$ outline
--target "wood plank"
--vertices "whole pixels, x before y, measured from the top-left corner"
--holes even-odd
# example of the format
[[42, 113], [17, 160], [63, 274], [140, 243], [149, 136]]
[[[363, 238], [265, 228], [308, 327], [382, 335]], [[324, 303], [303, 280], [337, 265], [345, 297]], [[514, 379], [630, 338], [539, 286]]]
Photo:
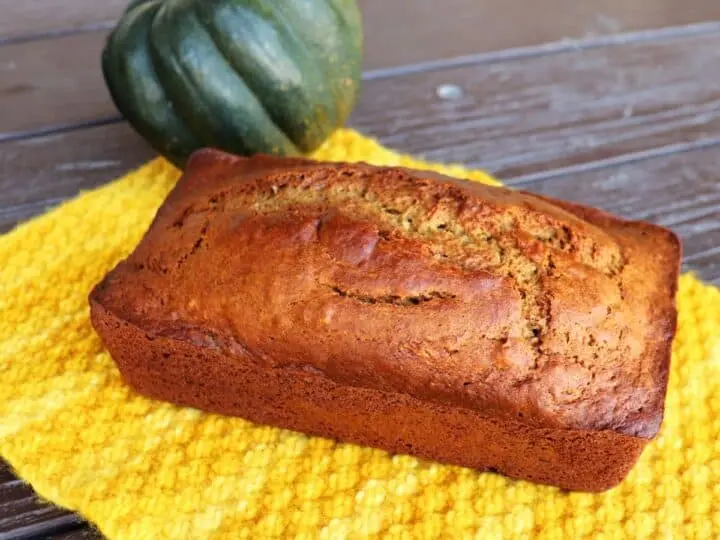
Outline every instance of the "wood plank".
[[85, 527], [65, 533], [50, 536], [46, 540], [101, 540], [103, 537], [101, 533], [95, 529], [85, 526]]
[[109, 126], [103, 126], [66, 133], [61, 133], [35, 138], [10, 142], [0, 145], [0, 231], [6, 231], [15, 223], [37, 213], [82, 190], [90, 189], [121, 175], [154, 156], [153, 152], [140, 137], [136, 135], [126, 122]]
[[[713, 140], [720, 135], [720, 80], [714, 75], [720, 56], [720, 29], [714, 32], [559, 53], [480, 62], [456, 67], [436, 66], [432, 71], [389, 77], [376, 75], [365, 81], [360, 101], [350, 122], [362, 131], [378, 136], [385, 144], [436, 159], [442, 158], [482, 166], [502, 176], [509, 177], [676, 144]], [[43, 128], [116, 115], [97, 68], [66, 77], [59, 62], [41, 59], [34, 51], [23, 74], [0, 79], [0, 96], [4, 91], [9, 114], [0, 116], [0, 131]], [[90, 34], [61, 38], [77, 49]], [[59, 65], [57, 74], [39, 74], [45, 61]], [[0, 69], [7, 64], [9, 47], [0, 47]], [[94, 88], [87, 99], [80, 99], [76, 87]], [[21, 44], [14, 47], [47, 46], [46, 42]], [[50, 103], [52, 93], [52, 106], [43, 108], [40, 103]]]
[[[698, 271], [705, 278], [720, 284], [720, 188], [720, 144], [706, 148], [650, 158], [573, 174], [563, 174], [533, 181], [527, 177], [505, 177], [508, 184], [604, 208], [631, 219], [644, 219], [669, 226], [678, 232], [685, 242], [686, 268]], [[3, 144], [0, 154], [0, 170], [8, 170], [0, 178], [0, 231], [7, 230], [16, 222], [37, 214], [84, 189], [100, 185], [138, 165], [152, 156], [152, 152], [126, 124], [115, 124], [57, 135]], [[450, 145], [434, 155], [441, 161], [448, 161], [456, 149]], [[454, 127], [448, 124], [445, 131], [438, 131], [437, 136], [442, 141]], [[44, 159], [38, 164], [37, 155], [42, 155]], [[514, 150], [515, 146], [508, 146], [508, 154]]]
[[[108, 29], [72, 35], [61, 33], [69, 30], [106, 24], [121, 13], [126, 0], [111, 0], [98, 3], [85, 0], [65, 0], [62, 11], [55, 9], [56, 0], [35, 0], [31, 2], [12, 2], [3, 9], [3, 17], [0, 21], [0, 40], [33, 33], [60, 32], [56, 37], [32, 41], [16, 39], [0, 47], [0, 97], [5, 112], [0, 117], [0, 133], [20, 132], [93, 120], [115, 114], [99, 68], [101, 52]], [[413, 0], [411, 10], [407, 1], [389, 3], [382, 0], [365, 0], [361, 2], [365, 26], [365, 67], [369, 70], [509, 47], [520, 47], [564, 38], [569, 35], [585, 36], [606, 33], [615, 33], [626, 28], [604, 12], [623, 14], [622, 2], [615, 0], [599, 2], [598, 12], [587, 12], [584, 16], [601, 22], [582, 21], [574, 17], [553, 17], [547, 25], [537, 25], [526, 9], [499, 10], [494, 0], [451, 0], [439, 11], [436, 0]], [[682, 15], [686, 11], [674, 10], [669, 18], [661, 18], [663, 23], [702, 20]], [[720, 18], [720, 6], [715, 10], [704, 0], [692, 0], [700, 3], [698, 15], [708, 16], [717, 11]], [[574, 0], [550, 0], [559, 13], [568, 14], [568, 4], [575, 5]], [[506, 28], [517, 28], [509, 33]]]
[[502, 50], [564, 40], [581, 40], [599, 36], [681, 25], [720, 19], [720, 3], [713, 0], [622, 0], [544, 0], [540, 2], [529, 2], [525, 0], [412, 0], [412, 9], [407, 1], [359, 0], [367, 22], [366, 56], [375, 60], [374, 67], [386, 67], [425, 61], [445, 59], [470, 53]]
[[120, 16], [129, 0], [104, 0], [100, 2], [91, 0], [37, 0], [18, 2], [11, 0], [0, 0], [0, 9], [2, 13], [0, 20], [0, 41], [19, 40], [26, 39], [35, 36], [76, 31], [83, 29], [112, 24]]
[[40, 535], [72, 530], [82, 525], [83, 520], [75, 514], [47, 503], [38, 499], [30, 486], [15, 478], [4, 462], [0, 461], [0, 540], [9, 539], [19, 540], [25, 538], [31, 538]]
[[105, 31], [78, 34], [40, 41], [25, 42], [0, 46], [0, 133], [7, 131], [24, 131], [65, 124], [89, 121], [116, 113], [104, 84], [100, 66], [100, 52], [103, 46]]
[[[445, 58], [477, 52], [528, 46], [565, 39], [582, 39], [594, 36], [688, 24], [720, 18], [720, 4], [713, 0], [600, 0], [580, 2], [573, 0], [545, 0], [541, 3], [529, 3], [525, 0], [507, 0], [500, 2], [493, 0], [409, 0], [389, 2], [385, 0], [358, 0], [366, 27], [366, 55], [376, 60], [376, 67], [384, 67]], [[29, 2], [2, 1], [0, 6], [3, 16], [0, 20], [0, 42], [24, 40], [36, 36], [71, 32], [111, 24], [122, 12], [128, 0], [105, 0], [101, 2], [90, 0], [33, 0]]]
[[430, 159], [455, 161], [485, 168], [507, 178], [681, 143], [714, 140], [720, 137], [720, 82], [713, 69], [720, 60], [720, 33], [714, 33], [654, 42], [637, 43], [485, 64], [435, 70], [367, 82], [352, 122], [361, 131], [374, 134], [387, 145], [426, 156]]

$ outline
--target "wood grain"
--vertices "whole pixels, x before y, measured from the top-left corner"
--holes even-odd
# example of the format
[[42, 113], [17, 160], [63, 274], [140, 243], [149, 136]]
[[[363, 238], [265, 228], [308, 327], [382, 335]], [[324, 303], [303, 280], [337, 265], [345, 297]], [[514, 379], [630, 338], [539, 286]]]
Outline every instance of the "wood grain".
[[83, 520], [78, 516], [67, 511], [39, 500], [30, 487], [22, 481], [15, 478], [4, 463], [0, 462], [0, 540], [16, 540], [35, 537], [48, 531], [66, 531], [75, 529], [81, 525]]
[[[388, 2], [384, 0], [364, 0], [360, 2], [365, 24], [365, 68], [369, 70], [506, 48], [528, 46], [573, 36], [580, 38], [660, 25], [699, 21], [715, 13], [720, 17], [720, 7], [706, 0], [691, 0], [697, 4], [697, 13], [688, 17], [686, 10], [651, 10], [654, 15], [644, 24], [624, 24], [624, 18], [640, 22], [638, 10], [626, 9], [622, 0], [604, 0], [591, 8], [578, 8], [575, 0], [549, 0], [544, 9], [555, 9], [557, 14], [541, 25], [537, 24], [536, 13], [519, 7], [526, 6], [525, 0], [509, 0], [517, 5], [514, 10], [493, 0], [448, 0], [440, 11], [435, 0], [414, 0], [410, 10], [407, 2]], [[4, 113], [0, 117], [0, 133], [30, 131], [47, 127], [79, 123], [115, 114], [100, 73], [100, 55], [107, 33], [107, 24], [119, 16], [127, 0], [90, 1], [86, 0], [64, 0], [62, 10], [57, 10], [57, 0], [36, 0], [29, 2], [0, 1], [9, 4], [0, 9], [0, 40], [14, 38], [0, 48], [0, 96]], [[18, 39], [22, 36], [58, 32], [57, 36], [41, 40]], [[63, 32], [79, 28], [92, 28], [100, 25], [100, 30], [68, 35]]]
[[[452, 61], [426, 72], [387, 77], [377, 76], [366, 80], [351, 123], [362, 131], [376, 136], [386, 145], [437, 159], [445, 159], [484, 167], [501, 176], [517, 176], [600, 159], [614, 158], [658, 148], [663, 153], [666, 146], [712, 141], [720, 136], [720, 79], [714, 75], [720, 60], [720, 29], [670, 39], [652, 40], [534, 56], [487, 60], [451, 68]], [[116, 115], [97, 69], [81, 70], [82, 82], [75, 81], [79, 75], [59, 57], [68, 53], [52, 52], [61, 56], [43, 60], [33, 52], [10, 78], [0, 78], [0, 94], [10, 113], [0, 116], [0, 130], [19, 132], [82, 122]], [[9, 60], [2, 55], [13, 47], [49, 46], [44, 42], [0, 47], [0, 71]], [[55, 40], [72, 43], [72, 48], [80, 48], [90, 33]], [[94, 88], [87, 99], [81, 99], [75, 86]], [[59, 67], [41, 75], [45, 62]]]
[[121, 175], [153, 157], [154, 153], [140, 137], [136, 135], [126, 123], [108, 125], [66, 133], [9, 142], [0, 145], [0, 232], [9, 229], [14, 223], [45, 210], [62, 200], [83, 190], [90, 189]]
[[[366, 54], [377, 68], [416, 62], [441, 59], [470, 53], [528, 46], [565, 39], [582, 39], [594, 36], [688, 24], [720, 18], [720, 4], [714, 0], [596, 0], [584, 2], [573, 0], [545, 0], [541, 3], [524, 0], [444, 0], [441, 4], [436, 0], [413, 0], [411, 6], [407, 1], [357, 0], [365, 20]], [[17, 41], [109, 25], [119, 17], [128, 0], [34, 0], [28, 1], [0, 0], [0, 41]]]
[[414, 0], [411, 10], [405, 2], [381, 0], [360, 0], [368, 25], [366, 51], [369, 58], [376, 58], [375, 67], [383, 67], [450, 58], [474, 52], [503, 50], [565, 40], [580, 40], [600, 36], [720, 19], [720, 3], [709, 0], [598, 0], [587, 1], [567, 0], [544, 0], [540, 2], [529, 2], [525, 0], [444, 0]]
[[52, 126], [61, 126], [68, 123], [82, 123], [115, 113], [103, 80], [100, 65], [100, 52], [103, 45], [105, 32], [93, 32], [66, 36], [40, 41], [25, 42], [0, 46], [0, 105], [2, 112], [0, 116], [0, 134], [9, 131], [27, 131]]
[[101, 540], [103, 537], [100, 532], [93, 528], [84, 525], [83, 527], [69, 532], [55, 535], [54, 533], [48, 540]]
[[65, 33], [99, 26], [112, 24], [120, 16], [129, 0], [34, 0], [18, 2], [13, 0], [0, 0], [0, 42], [12, 40], [24, 40], [56, 33]]
[[720, 62], [720, 32], [655, 42], [645, 42], [446, 69], [370, 81], [351, 121], [361, 131], [374, 134], [386, 145], [423, 155], [430, 159], [454, 161], [485, 168], [503, 177], [511, 177], [686, 143], [714, 140], [720, 137], [720, 81], [714, 69]]

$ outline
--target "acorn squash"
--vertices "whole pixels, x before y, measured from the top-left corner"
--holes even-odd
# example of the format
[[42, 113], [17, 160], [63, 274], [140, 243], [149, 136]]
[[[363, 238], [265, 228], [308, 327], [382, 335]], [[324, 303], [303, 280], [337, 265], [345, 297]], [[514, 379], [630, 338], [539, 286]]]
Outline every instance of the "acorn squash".
[[362, 33], [360, 13], [354, 0], [136, 0], [131, 2], [106, 43], [102, 57], [103, 74], [112, 98], [120, 112], [156, 150], [181, 168], [191, 152], [202, 147], [214, 147], [238, 154], [269, 153], [279, 155], [296, 155], [312, 151], [347, 120], [355, 103], [361, 75]]

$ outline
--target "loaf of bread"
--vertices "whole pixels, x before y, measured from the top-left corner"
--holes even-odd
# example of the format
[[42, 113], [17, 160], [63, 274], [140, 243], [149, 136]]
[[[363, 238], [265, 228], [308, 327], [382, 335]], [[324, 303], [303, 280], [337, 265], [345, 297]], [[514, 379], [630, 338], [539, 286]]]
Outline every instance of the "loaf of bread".
[[523, 192], [404, 169], [265, 157], [241, 158], [208, 149], [196, 153], [137, 248], [96, 286], [90, 297], [92, 322], [128, 384], [145, 396], [307, 433], [576, 490], [600, 491], [620, 483], [661, 426], [673, 335], [676, 323], [675, 296], [680, 257], [680, 243], [670, 231], [650, 224], [619, 219], [600, 211]]

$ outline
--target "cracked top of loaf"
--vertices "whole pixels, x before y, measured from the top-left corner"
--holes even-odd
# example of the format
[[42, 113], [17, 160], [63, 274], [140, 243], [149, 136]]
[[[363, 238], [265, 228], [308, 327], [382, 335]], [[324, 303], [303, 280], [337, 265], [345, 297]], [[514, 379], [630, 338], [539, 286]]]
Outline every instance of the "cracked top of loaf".
[[662, 421], [671, 343], [676, 324], [675, 295], [680, 255], [680, 243], [670, 231], [647, 223], [622, 220], [593, 209], [522, 192], [458, 180], [423, 171], [261, 156], [246, 159], [207, 149], [196, 153], [136, 250], [98, 285], [92, 299], [151, 336], [166, 336], [248, 359], [265, 367], [298, 370], [298, 376], [322, 376], [342, 384], [408, 394], [422, 401], [470, 408], [492, 417], [544, 428], [610, 430], [645, 438], [654, 437]]

